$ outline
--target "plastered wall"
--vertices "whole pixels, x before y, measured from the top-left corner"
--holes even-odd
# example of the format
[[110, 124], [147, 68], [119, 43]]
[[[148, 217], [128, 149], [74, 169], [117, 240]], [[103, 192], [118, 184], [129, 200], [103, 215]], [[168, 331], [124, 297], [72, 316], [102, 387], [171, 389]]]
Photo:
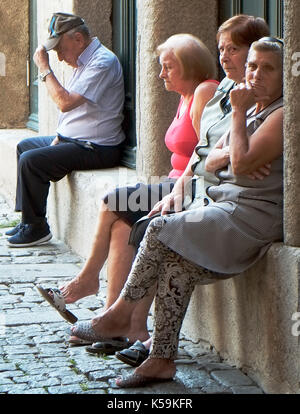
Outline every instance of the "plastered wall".
[[0, 19], [1, 23], [0, 38], [0, 128], [16, 128], [25, 127], [29, 111], [29, 89], [27, 85], [27, 65], [29, 45], [29, 9], [27, 1], [13, 0], [1, 0], [0, 5]]

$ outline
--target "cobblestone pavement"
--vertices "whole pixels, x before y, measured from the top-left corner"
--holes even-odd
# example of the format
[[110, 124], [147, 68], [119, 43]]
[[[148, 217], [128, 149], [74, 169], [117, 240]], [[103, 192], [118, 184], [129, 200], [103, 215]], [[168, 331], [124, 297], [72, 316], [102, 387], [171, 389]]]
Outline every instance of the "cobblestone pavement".
[[[250, 377], [239, 370], [223, 362], [217, 354], [205, 351], [197, 344], [193, 343], [185, 338], [181, 340], [175, 380], [170, 382], [138, 389], [118, 389], [114, 383], [114, 378], [133, 369], [119, 361], [113, 356], [97, 356], [87, 353], [84, 347], [70, 347], [67, 343], [69, 324], [63, 320], [57, 312], [49, 306], [35, 290], [35, 284], [40, 283], [47, 287], [57, 287], [65, 280], [71, 280], [77, 273], [83, 261], [71, 252], [63, 243], [54, 239], [47, 244], [30, 248], [8, 248], [4, 233], [14, 220], [19, 219], [19, 215], [10, 211], [4, 199], [0, 195], [0, 379], [0, 394], [216, 394], [262, 394], [263, 392]], [[105, 281], [101, 281], [102, 287], [98, 295], [86, 298], [67, 307], [81, 320], [88, 320], [94, 316], [103, 301], [105, 290]]]

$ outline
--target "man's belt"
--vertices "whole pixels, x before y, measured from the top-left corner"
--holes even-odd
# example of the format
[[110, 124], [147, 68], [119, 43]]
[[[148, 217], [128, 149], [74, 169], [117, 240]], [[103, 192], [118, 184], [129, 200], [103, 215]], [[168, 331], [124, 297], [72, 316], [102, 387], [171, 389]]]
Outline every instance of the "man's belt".
[[65, 137], [59, 134], [57, 134], [57, 138], [62, 142], [67, 142], [75, 144], [83, 148], [87, 149], [94, 150], [96, 146], [92, 143], [89, 141], [85, 141], [83, 140], [81, 141], [77, 139]]

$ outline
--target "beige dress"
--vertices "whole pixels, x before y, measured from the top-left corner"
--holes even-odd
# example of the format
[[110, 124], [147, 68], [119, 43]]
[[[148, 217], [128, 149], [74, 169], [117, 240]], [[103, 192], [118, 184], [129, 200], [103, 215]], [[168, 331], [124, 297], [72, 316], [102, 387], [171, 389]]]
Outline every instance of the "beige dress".
[[[273, 242], [282, 239], [283, 235], [282, 226], [283, 182], [283, 160], [282, 156], [272, 162], [271, 167], [271, 174], [262, 180], [252, 180], [245, 176], [234, 176], [230, 165], [216, 173], [219, 180], [219, 185], [207, 187], [206, 193], [212, 201], [205, 207], [193, 209], [193, 204], [187, 211], [167, 216], [164, 224], [158, 235], [158, 240], [191, 262], [215, 272], [234, 274], [244, 271], [250, 267], [262, 257]], [[254, 114], [253, 109], [248, 112], [247, 127], [248, 134], [251, 135], [267, 117], [272, 112], [283, 105], [283, 101], [281, 97], [258, 114]], [[230, 133], [228, 135], [224, 145], [229, 145]]]
[[[144, 297], [152, 286], [156, 286], [154, 325], [152, 348], [149, 358], [159, 358], [176, 359], [180, 329], [195, 284], [208, 284], [233, 276], [255, 263], [265, 252], [272, 242], [282, 237], [282, 157], [272, 162], [270, 176], [261, 181], [234, 176], [230, 165], [217, 173], [220, 182], [219, 186], [212, 186], [207, 190], [208, 194], [214, 201], [205, 207], [196, 208], [192, 205], [191, 210], [176, 214], [157, 217], [150, 224], [140, 246], [128, 278], [120, 296], [127, 301], [138, 301]], [[248, 121], [248, 131], [250, 136], [271, 112], [282, 106], [282, 98], [255, 116], [250, 110]], [[226, 145], [230, 139], [228, 135]]]

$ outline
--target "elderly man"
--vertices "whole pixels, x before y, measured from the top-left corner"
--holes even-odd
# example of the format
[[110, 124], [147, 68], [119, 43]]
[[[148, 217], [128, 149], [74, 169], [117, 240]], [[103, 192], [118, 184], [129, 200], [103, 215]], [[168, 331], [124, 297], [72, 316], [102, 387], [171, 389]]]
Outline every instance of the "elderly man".
[[[122, 143], [125, 137], [121, 125], [123, 120], [124, 86], [122, 68], [116, 56], [99, 42], [97, 37], [92, 38], [84, 20], [78, 16], [64, 13], [55, 13], [50, 21], [49, 30], [50, 36], [44, 45], [38, 47], [34, 55], [34, 61], [39, 69], [41, 83], [45, 85], [50, 96], [60, 110], [56, 136], [28, 138], [20, 142], [17, 147], [18, 175], [16, 197], [16, 211], [22, 211], [22, 220], [20, 224], [7, 232], [9, 245], [15, 247], [27, 247], [47, 242], [52, 236], [46, 218], [46, 207], [50, 181], [58, 181], [73, 170], [81, 170], [107, 168], [119, 165]], [[59, 59], [74, 68], [73, 74], [66, 88], [58, 81], [49, 64], [48, 50], [55, 50]]]

